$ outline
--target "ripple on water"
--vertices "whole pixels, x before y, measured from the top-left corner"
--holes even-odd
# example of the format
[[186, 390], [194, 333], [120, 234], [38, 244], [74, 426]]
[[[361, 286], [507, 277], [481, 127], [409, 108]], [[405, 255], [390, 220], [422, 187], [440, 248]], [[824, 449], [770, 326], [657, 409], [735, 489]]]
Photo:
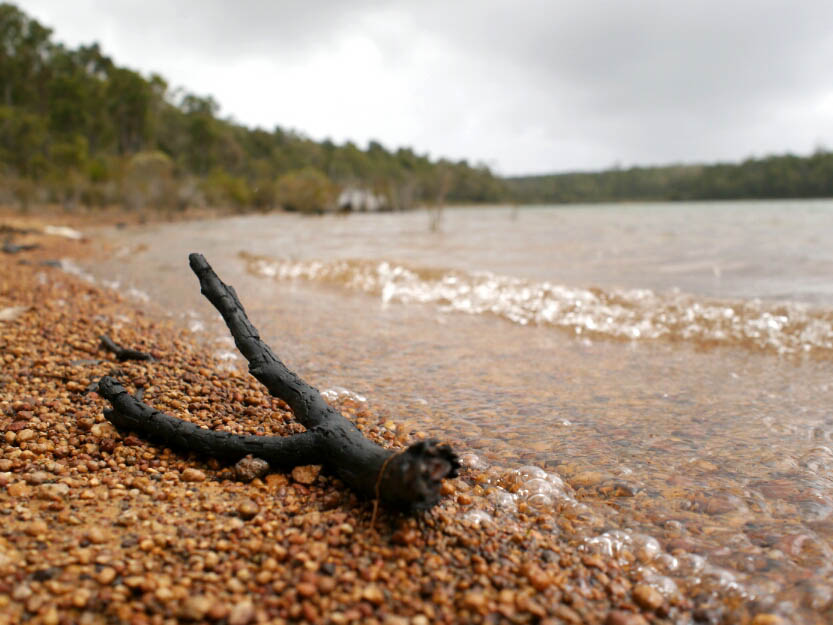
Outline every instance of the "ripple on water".
[[[463, 465], [475, 474], [476, 489], [485, 494], [482, 503], [464, 513], [463, 519], [474, 526], [495, 523], [508, 527], [523, 517], [520, 513], [533, 514], [548, 513], [560, 521], [556, 531], [567, 528], [567, 535], [579, 539], [579, 550], [614, 560], [630, 573], [634, 582], [648, 586], [672, 605], [688, 597], [730, 598], [786, 617], [801, 606], [814, 610], [823, 610], [833, 603], [833, 588], [821, 580], [825, 575], [824, 558], [833, 564], [833, 557], [825, 543], [809, 533], [775, 534], [764, 540], [771, 545], [769, 558], [800, 560], [802, 554], [816, 558], [807, 564], [819, 573], [819, 578], [809, 579], [799, 572], [793, 584], [784, 575], [790, 567], [777, 575], [763, 574], [769, 564], [759, 571], [762, 560], [761, 550], [745, 531], [722, 533], [716, 549], [711, 543], [692, 541], [685, 524], [675, 519], [668, 519], [655, 528], [669, 536], [689, 535], [684, 541], [655, 536], [641, 528], [616, 527], [616, 515], [591, 501], [583, 502], [576, 499], [575, 493], [558, 474], [531, 464], [512, 469], [489, 466], [476, 454], [468, 452], [463, 455]], [[709, 555], [697, 554], [696, 549], [713, 550]], [[563, 520], [574, 521], [575, 525], [560, 525]], [[715, 528], [700, 528], [706, 530], [705, 537]], [[683, 549], [682, 544], [688, 544], [691, 551]], [[733, 567], [725, 566], [726, 561], [734, 563]]]
[[664, 339], [704, 344], [738, 345], [781, 354], [833, 353], [833, 312], [815, 309], [800, 303], [769, 304], [759, 300], [739, 301], [720, 301], [677, 292], [659, 293], [646, 289], [587, 289], [529, 280], [482, 271], [468, 272], [458, 270], [411, 267], [389, 261], [351, 259], [331, 260], [297, 260], [277, 259], [240, 252], [251, 274], [279, 280], [306, 280], [379, 296], [384, 304], [397, 303], [435, 304], [445, 311], [494, 315], [518, 324], [560, 327], [578, 335], [595, 335], [632, 341]]
[[364, 403], [368, 400], [366, 397], [340, 386], [333, 386], [322, 391], [321, 394], [324, 399], [331, 402], [337, 402], [346, 400], [358, 403]]

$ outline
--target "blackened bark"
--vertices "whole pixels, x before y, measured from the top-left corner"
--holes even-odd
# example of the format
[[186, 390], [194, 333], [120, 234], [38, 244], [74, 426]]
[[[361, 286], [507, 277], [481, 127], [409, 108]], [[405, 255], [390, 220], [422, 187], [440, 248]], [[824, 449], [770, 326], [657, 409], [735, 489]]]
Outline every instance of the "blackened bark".
[[275, 469], [285, 469], [304, 464], [321, 464], [327, 467], [358, 493], [396, 507], [413, 510], [432, 507], [439, 499], [442, 479], [456, 476], [459, 466], [458, 458], [450, 447], [432, 440], [419, 442], [398, 453], [381, 447], [368, 439], [338, 411], [327, 403], [317, 390], [288, 369], [263, 341], [249, 319], [233, 288], [222, 282], [202, 255], [191, 253], [189, 260], [192, 269], [199, 279], [202, 292], [223, 317], [239, 350], [248, 360], [250, 373], [266, 387], [270, 394], [285, 401], [298, 421], [307, 428], [306, 432], [287, 437], [244, 436], [208, 430], [157, 411], [133, 398], [113, 378], [103, 378], [99, 384], [100, 393], [114, 407], [104, 415], [119, 428], [132, 430], [165, 445], [231, 461], [251, 454], [264, 459]]
[[120, 430], [140, 432], [151, 440], [182, 451], [192, 451], [201, 455], [232, 461], [251, 454], [264, 459], [275, 469], [290, 469], [297, 465], [321, 463], [316, 451], [315, 433], [306, 432], [287, 437], [273, 436], [239, 435], [228, 432], [209, 430], [156, 410], [132, 396], [112, 377], [103, 377], [98, 384], [98, 393], [112, 404], [112, 410], [105, 411], [105, 417]]
[[4, 243], [1, 249], [3, 253], [10, 254], [15, 254], [36, 249], [39, 247], [39, 244], [16, 244], [11, 241], [11, 239], [7, 239]]
[[101, 347], [114, 353], [118, 361], [134, 360], [143, 361], [149, 361], [154, 359], [150, 354], [137, 350], [126, 348], [116, 343], [107, 335], [100, 335]]

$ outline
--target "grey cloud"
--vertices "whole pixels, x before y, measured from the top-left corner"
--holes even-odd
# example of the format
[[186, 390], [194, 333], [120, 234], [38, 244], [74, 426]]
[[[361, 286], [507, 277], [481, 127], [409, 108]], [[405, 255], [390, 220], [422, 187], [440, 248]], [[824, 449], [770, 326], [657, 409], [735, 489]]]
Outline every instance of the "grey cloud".
[[[815, 132], [818, 140], [832, 142], [833, 122], [826, 121], [817, 104], [833, 93], [828, 69], [833, 63], [833, 3], [828, 0], [793, 2], [770, 0], [600, 0], [583, 2], [546, 0], [471, 0], [239, 1], [232, 4], [215, 0], [120, 2], [85, 0], [100, 32], [107, 29], [131, 44], [134, 58], [144, 50], [159, 66], [152, 69], [166, 75], [165, 59], [173, 56], [202, 64], [232, 65], [236, 59], [259, 58], [277, 67], [300, 67], [312, 55], [334, 55], [338, 42], [350, 36], [367, 38], [379, 51], [389, 76], [381, 78], [377, 93], [356, 94], [372, 106], [384, 106], [392, 83], [405, 90], [413, 111], [401, 111], [421, 126], [396, 136], [378, 136], [388, 145], [414, 135], [417, 149], [497, 163], [503, 171], [564, 169], [608, 166], [611, 159], [632, 163], [741, 158], [755, 151], [807, 150]], [[60, 1], [32, 0], [32, 6], [50, 7], [59, 16]], [[345, 117], [342, 136], [356, 132]], [[803, 119], [801, 111], [815, 110], [816, 119]], [[222, 85], [217, 84], [216, 93], [222, 103]], [[60, 19], [72, 20], [68, 8]], [[352, 69], [360, 77], [365, 67]], [[63, 24], [55, 23], [60, 38]]]
[[278, 53], [303, 53], [311, 47], [325, 45], [328, 34], [348, 25], [355, 6], [369, 8], [378, 3], [370, 2], [360, 5], [344, 2], [320, 3], [298, 0], [274, 2], [266, 1], [240, 1], [232, 3], [220, 0], [179, 0], [175, 2], [164, 0], [149, 0], [126, 2], [113, 2], [109, 0], [95, 0], [93, 9], [98, 19], [106, 19], [119, 24], [126, 36], [135, 38], [150, 37], [174, 49], [179, 47], [198, 52], [204, 58], [226, 58], [243, 55]]

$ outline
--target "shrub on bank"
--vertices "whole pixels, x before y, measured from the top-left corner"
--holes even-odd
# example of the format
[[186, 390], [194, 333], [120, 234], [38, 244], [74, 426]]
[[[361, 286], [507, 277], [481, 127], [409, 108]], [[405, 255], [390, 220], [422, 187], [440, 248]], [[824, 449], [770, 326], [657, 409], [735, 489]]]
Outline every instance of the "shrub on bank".
[[274, 192], [276, 202], [286, 210], [307, 213], [321, 213], [334, 210], [337, 193], [337, 188], [323, 172], [311, 167], [286, 172], [276, 180]]

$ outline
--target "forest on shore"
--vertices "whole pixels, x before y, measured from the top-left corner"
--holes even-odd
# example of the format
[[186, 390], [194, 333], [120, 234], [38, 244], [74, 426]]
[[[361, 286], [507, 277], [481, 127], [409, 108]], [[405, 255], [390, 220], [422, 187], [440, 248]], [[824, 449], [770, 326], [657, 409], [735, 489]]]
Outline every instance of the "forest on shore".
[[833, 153], [821, 149], [806, 157], [786, 155], [747, 160], [740, 164], [678, 165], [501, 178], [484, 165], [427, 157], [405, 146], [392, 150], [373, 140], [364, 149], [351, 142], [315, 141], [295, 130], [250, 128], [219, 116], [219, 104], [209, 96], [199, 96], [171, 86], [158, 74], [147, 76], [116, 64], [96, 43], [70, 48], [54, 40], [52, 30], [10, 3], [0, 3], [0, 205], [28, 206], [57, 203], [67, 208], [121, 206], [134, 210], [153, 208], [170, 212], [209, 207], [243, 211], [280, 209], [319, 212], [340, 208], [355, 210], [406, 210], [421, 205], [452, 203], [551, 203], [772, 198], [833, 197]]
[[0, 8], [0, 190], [0, 204], [61, 203], [67, 207], [124, 205], [130, 208], [151, 207], [175, 211], [194, 206], [215, 206], [268, 211], [280, 207], [304, 211], [329, 210], [343, 189], [358, 191], [358, 202], [370, 200], [374, 207], [401, 211], [422, 203], [451, 202], [470, 203], [499, 201], [504, 195], [503, 183], [486, 167], [420, 155], [409, 148], [390, 150], [372, 140], [364, 150], [349, 141], [341, 146], [329, 141], [314, 141], [293, 130], [249, 128], [218, 116], [219, 105], [211, 98], [171, 88], [161, 75], [146, 76], [116, 64], [95, 43], [72, 49], [54, 41], [51, 30], [10, 3], [1, 3]]
[[505, 178], [506, 193], [514, 202], [547, 204], [562, 203], [631, 201], [675, 201], [833, 197], [833, 152], [820, 149], [808, 157], [792, 155], [770, 156], [758, 159], [750, 158], [739, 164], [681, 165], [611, 169], [603, 172], [571, 173]]

